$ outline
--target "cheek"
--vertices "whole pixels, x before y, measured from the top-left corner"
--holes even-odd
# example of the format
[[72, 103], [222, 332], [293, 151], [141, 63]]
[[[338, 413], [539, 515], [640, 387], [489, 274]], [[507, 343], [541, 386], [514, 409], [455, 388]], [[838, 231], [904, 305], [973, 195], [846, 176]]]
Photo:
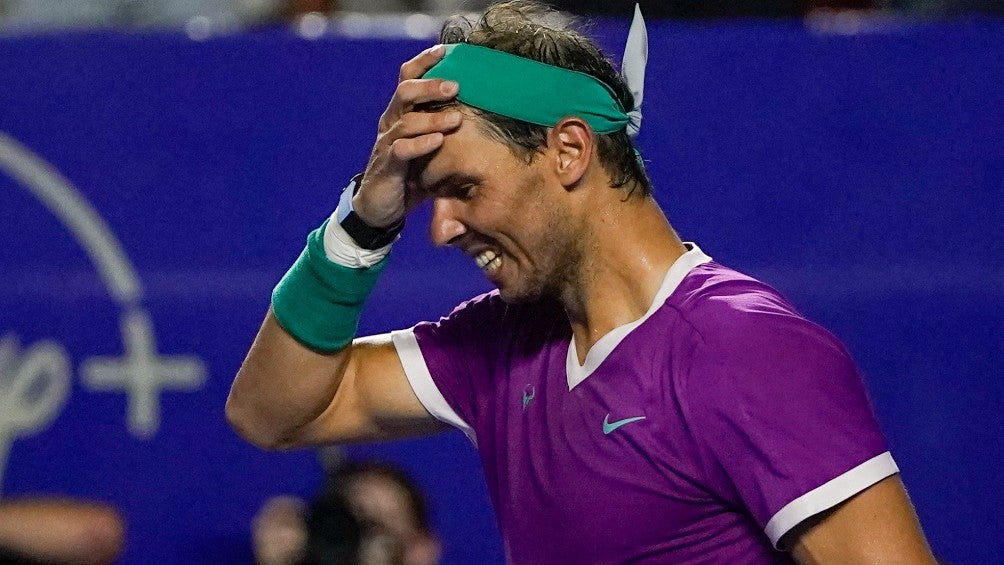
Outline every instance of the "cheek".
[[558, 251], [554, 245], [567, 243], [567, 231], [562, 211], [558, 203], [548, 198], [540, 174], [526, 170], [525, 164], [515, 168], [506, 168], [500, 173], [498, 184], [486, 188], [485, 197], [478, 205], [477, 217], [488, 230], [490, 235], [497, 239], [512, 252], [522, 252], [534, 259], [546, 257]]

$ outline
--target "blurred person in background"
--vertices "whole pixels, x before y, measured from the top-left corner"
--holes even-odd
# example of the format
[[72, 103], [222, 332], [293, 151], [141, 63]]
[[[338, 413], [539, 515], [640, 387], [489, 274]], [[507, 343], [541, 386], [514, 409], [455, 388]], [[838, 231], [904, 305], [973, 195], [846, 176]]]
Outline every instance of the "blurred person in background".
[[32, 497], [0, 501], [0, 564], [20, 565], [41, 564], [70, 565], [102, 565], [114, 562], [124, 548], [125, 522], [120, 513], [112, 507], [103, 503], [56, 498]]
[[285, 495], [271, 497], [259, 509], [252, 522], [252, 541], [256, 565], [290, 565], [300, 562], [304, 555], [307, 535], [306, 522], [306, 503], [298, 497]]
[[318, 494], [309, 504], [295, 497], [279, 496], [267, 500], [253, 522], [253, 541], [257, 565], [302, 565], [347, 564], [370, 565], [434, 565], [439, 562], [440, 546], [429, 525], [425, 500], [416, 486], [402, 471], [391, 465], [381, 463], [349, 464], [330, 473]]

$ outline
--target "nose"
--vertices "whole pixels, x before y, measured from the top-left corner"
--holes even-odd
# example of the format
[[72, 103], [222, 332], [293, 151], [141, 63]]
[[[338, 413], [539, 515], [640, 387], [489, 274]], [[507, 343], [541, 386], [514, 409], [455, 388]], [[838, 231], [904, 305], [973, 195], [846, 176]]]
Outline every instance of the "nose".
[[445, 246], [458, 237], [466, 233], [466, 226], [457, 218], [456, 200], [445, 198], [435, 198], [432, 203], [432, 219], [430, 223], [430, 239], [436, 246]]

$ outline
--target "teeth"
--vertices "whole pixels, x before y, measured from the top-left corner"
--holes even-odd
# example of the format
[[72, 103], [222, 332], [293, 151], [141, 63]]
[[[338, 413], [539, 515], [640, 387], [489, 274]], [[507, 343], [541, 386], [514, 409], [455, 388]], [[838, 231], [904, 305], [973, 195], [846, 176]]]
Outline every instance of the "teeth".
[[502, 263], [502, 256], [496, 256], [493, 260], [489, 262], [485, 269], [486, 271], [493, 272], [499, 269]]
[[478, 267], [483, 269], [486, 265], [497, 257], [497, 255], [494, 251], [490, 250], [486, 250], [479, 254], [475, 259]]
[[502, 258], [497, 252], [490, 250], [486, 250], [479, 254], [475, 259], [477, 266], [482, 269], [489, 272], [497, 270], [502, 265]]

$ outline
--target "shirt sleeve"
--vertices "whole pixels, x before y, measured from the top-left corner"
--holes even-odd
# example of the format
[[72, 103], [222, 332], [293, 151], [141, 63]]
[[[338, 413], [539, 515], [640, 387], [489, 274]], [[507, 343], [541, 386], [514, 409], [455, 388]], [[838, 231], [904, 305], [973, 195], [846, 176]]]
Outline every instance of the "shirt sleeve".
[[696, 436], [705, 457], [707, 471], [720, 495], [746, 507], [777, 548], [783, 535], [803, 520], [835, 506], [898, 471], [872, 409], [863, 382], [851, 358], [839, 341], [820, 327], [794, 314], [741, 312], [702, 334], [694, 350], [686, 384]]
[[428, 412], [441, 421], [459, 429], [476, 445], [476, 430], [479, 413], [479, 399], [483, 389], [491, 384], [492, 364], [499, 341], [500, 300], [495, 293], [489, 293], [461, 304], [449, 315], [436, 322], [422, 322], [410, 329], [392, 332], [392, 339], [409, 381], [416, 395]]

